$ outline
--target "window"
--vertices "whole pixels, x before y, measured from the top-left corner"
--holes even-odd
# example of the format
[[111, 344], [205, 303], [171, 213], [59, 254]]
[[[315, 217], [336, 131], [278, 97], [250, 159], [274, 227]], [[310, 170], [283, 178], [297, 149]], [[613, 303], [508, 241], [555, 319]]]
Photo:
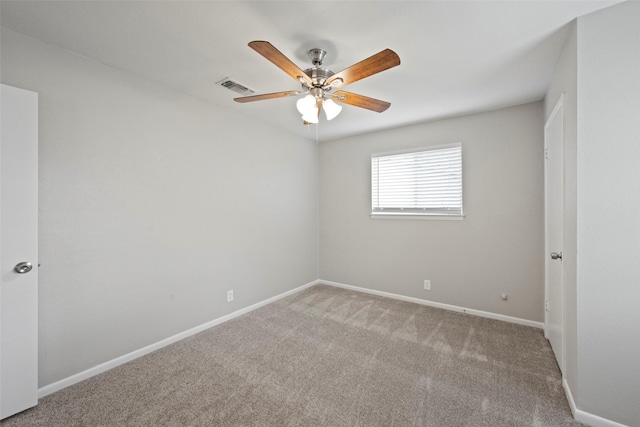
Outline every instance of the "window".
[[446, 216], [459, 217], [463, 216], [462, 191], [462, 143], [402, 152], [376, 154], [372, 155], [372, 216], [417, 216]]

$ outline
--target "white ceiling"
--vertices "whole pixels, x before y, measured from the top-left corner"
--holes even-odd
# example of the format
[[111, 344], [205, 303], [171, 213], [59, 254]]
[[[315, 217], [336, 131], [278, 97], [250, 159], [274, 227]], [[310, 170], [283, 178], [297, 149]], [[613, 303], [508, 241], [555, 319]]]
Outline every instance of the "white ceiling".
[[401, 65], [347, 86], [348, 91], [391, 102], [391, 106], [386, 112], [378, 113], [346, 105], [339, 117], [330, 122], [322, 118], [318, 130], [319, 140], [327, 140], [387, 128], [541, 100], [548, 86], [566, 34], [566, 24], [577, 17], [619, 2], [613, 1], [245, 1], [73, 1], [15, 2], [2, 0], [0, 8], [2, 26], [157, 82], [308, 138], [316, 139], [316, 131], [303, 126], [292, 97], [241, 104], [234, 102], [235, 93], [214, 84], [222, 78], [229, 77], [261, 93], [301, 89], [297, 82], [246, 45], [253, 40], [268, 40], [302, 69], [311, 67], [306, 51], [315, 46], [328, 51], [323, 66], [337, 72], [386, 48], [394, 50], [401, 57]]

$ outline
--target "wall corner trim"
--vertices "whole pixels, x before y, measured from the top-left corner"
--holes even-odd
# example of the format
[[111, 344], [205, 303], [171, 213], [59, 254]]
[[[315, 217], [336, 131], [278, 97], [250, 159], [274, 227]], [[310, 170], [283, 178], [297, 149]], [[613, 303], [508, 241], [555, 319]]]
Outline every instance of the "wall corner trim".
[[320, 283], [319, 279], [308, 283], [264, 300], [215, 319], [182, 332], [124, 355], [100, 364], [81, 372], [42, 387], [38, 389], [38, 399], [92, 377], [167, 346], [217, 325], [233, 319], [256, 309], [303, 290]]
[[320, 279], [319, 283], [327, 285], [351, 290], [385, 297], [419, 304], [452, 311], [508, 322], [536, 328], [540, 329], [544, 329], [544, 323], [495, 313], [478, 310], [427, 300], [381, 291], [350, 285]]

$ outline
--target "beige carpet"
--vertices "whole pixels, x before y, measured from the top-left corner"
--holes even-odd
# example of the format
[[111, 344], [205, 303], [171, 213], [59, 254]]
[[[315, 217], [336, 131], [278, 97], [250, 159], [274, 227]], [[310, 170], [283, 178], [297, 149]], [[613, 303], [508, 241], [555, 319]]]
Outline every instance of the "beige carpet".
[[317, 285], [42, 399], [38, 406], [4, 421], [5, 426], [433, 426], [579, 426], [572, 418], [561, 385], [560, 374], [548, 343], [540, 330], [321, 285]]

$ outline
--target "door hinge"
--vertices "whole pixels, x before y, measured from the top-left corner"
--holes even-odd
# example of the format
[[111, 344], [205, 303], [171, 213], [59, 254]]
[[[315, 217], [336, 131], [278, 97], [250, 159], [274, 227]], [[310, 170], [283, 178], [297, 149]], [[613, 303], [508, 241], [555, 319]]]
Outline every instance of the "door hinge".
[[545, 147], [544, 150], [544, 159], [547, 160], [548, 158], [548, 148]]
[[548, 300], [545, 300], [544, 305], [545, 311], [549, 311], [549, 305]]

